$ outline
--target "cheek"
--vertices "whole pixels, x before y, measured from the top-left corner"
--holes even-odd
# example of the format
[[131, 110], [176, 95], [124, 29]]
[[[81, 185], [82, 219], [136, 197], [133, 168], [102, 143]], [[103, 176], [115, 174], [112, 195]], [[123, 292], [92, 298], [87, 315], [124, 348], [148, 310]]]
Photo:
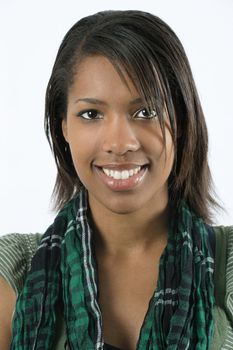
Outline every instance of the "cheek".
[[85, 154], [84, 156], [82, 152], [75, 151], [77, 150], [72, 149], [71, 152], [73, 162], [77, 176], [81, 183], [86, 187], [87, 187], [88, 181], [88, 179], [90, 175], [90, 167], [86, 160]]
[[72, 137], [69, 142], [70, 150], [74, 166], [77, 174], [82, 183], [83, 182], [84, 182], [85, 177], [87, 177], [91, 169], [91, 167], [93, 159], [95, 149], [94, 142], [89, 140], [79, 133], [79, 135], [76, 134], [75, 137]]
[[77, 173], [78, 171], [78, 173], [83, 169], [85, 169], [86, 165], [85, 166], [87, 155], [85, 151], [84, 152], [84, 147], [80, 146], [82, 145], [78, 143], [72, 143], [71, 145], [70, 143], [70, 148], [72, 159]]
[[166, 157], [164, 155], [165, 169], [166, 167], [167, 176], [169, 176], [172, 170], [174, 162], [174, 158], [175, 154], [174, 144], [170, 134], [168, 136], [166, 151], [167, 152]]
[[[172, 158], [173, 160], [174, 154], [174, 146], [173, 142], [170, 128], [166, 125], [165, 124], [165, 129], [166, 145], [164, 145], [163, 135], [159, 125], [158, 127], [157, 125], [157, 129], [153, 130], [152, 131], [151, 135], [147, 135], [147, 139], [152, 141], [151, 143], [151, 149], [154, 154], [154, 158], [156, 158], [158, 162], [159, 161], [164, 162], [171, 161]], [[167, 161], [165, 161], [165, 154], [167, 151]], [[153, 141], [153, 146], [152, 148], [152, 143]]]
[[161, 138], [157, 144], [156, 152], [155, 156], [156, 158], [156, 162], [158, 167], [158, 171], [166, 176], [169, 175], [172, 169], [174, 161], [174, 146], [173, 142], [172, 137], [169, 130], [166, 130], [166, 147], [164, 147], [162, 138], [162, 134], [161, 133]]

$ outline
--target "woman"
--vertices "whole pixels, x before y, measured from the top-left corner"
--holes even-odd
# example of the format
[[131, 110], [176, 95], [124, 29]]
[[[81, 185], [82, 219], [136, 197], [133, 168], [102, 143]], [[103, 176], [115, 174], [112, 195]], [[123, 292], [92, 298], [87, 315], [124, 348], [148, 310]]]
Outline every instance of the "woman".
[[[223, 240], [230, 241], [233, 236], [232, 228], [211, 228], [211, 208], [219, 207], [211, 193], [211, 176], [207, 162], [208, 141], [206, 125], [188, 61], [180, 42], [172, 30], [160, 19], [148, 13], [137, 11], [107, 11], [81, 19], [67, 33], [60, 47], [47, 88], [45, 118], [45, 129], [57, 164], [58, 174], [54, 190], [55, 204], [59, 212], [54, 222], [42, 237], [35, 235], [10, 235], [2, 239], [1, 255], [13, 261], [19, 278], [12, 277], [15, 270], [1, 263], [2, 289], [10, 304], [3, 317], [9, 316], [9, 309], [13, 309], [14, 299], [9, 284], [19, 293], [14, 316], [11, 349], [125, 349], [216, 349], [227, 345], [232, 335], [230, 307], [221, 305], [221, 289], [225, 284], [217, 278], [226, 275], [226, 266], [220, 265], [219, 253], [215, 248], [215, 239], [220, 240], [224, 254]], [[214, 258], [215, 254], [216, 275], [213, 282]], [[220, 328], [230, 326], [224, 334]], [[3, 341], [9, 344], [9, 333]], [[230, 256], [231, 250], [224, 256]], [[29, 274], [27, 264], [31, 266]]]

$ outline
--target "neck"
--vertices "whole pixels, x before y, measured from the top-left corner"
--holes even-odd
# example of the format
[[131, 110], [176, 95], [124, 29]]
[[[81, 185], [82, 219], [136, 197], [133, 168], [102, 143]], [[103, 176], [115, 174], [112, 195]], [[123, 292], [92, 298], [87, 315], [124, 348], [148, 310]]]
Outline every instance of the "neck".
[[167, 241], [169, 225], [169, 218], [170, 214], [168, 200], [165, 200], [158, 203], [154, 206], [143, 208], [136, 212], [128, 214], [119, 214], [109, 211], [98, 203], [89, 202], [94, 229], [94, 244], [96, 249], [107, 255], [129, 255], [130, 253], [141, 252], [146, 252], [154, 246], [160, 244], [165, 245]]

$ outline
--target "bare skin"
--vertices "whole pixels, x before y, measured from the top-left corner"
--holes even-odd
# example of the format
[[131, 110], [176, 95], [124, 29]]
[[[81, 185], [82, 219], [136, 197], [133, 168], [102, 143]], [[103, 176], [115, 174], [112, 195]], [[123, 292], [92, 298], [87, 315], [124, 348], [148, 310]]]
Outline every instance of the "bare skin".
[[[144, 218], [147, 217], [146, 223], [140, 216], [134, 218], [131, 222], [129, 221], [130, 215], [120, 219], [117, 215], [112, 217], [108, 215], [103, 208], [95, 221], [99, 223], [95, 230], [94, 241], [95, 252], [98, 266], [99, 303], [101, 310], [103, 321], [103, 327], [104, 341], [121, 349], [126, 350], [135, 350], [137, 345], [141, 328], [149, 306], [149, 302], [156, 288], [159, 271], [159, 264], [160, 258], [167, 244], [168, 232], [169, 210], [162, 207], [153, 219], [144, 213]], [[125, 233], [119, 237], [119, 232]], [[113, 217], [116, 219], [113, 224]]]
[[120, 349], [135, 350], [141, 328], [148, 308], [149, 302], [156, 288], [159, 269], [159, 259], [166, 245], [166, 237], [165, 235], [149, 246], [143, 249], [139, 247], [131, 250], [115, 253], [104, 252], [97, 249], [96, 253], [98, 264], [99, 302], [103, 319], [103, 330], [105, 342], [120, 348]]
[[3, 350], [8, 350], [10, 345], [12, 331], [11, 330], [11, 322], [16, 300], [16, 296], [14, 291], [10, 285], [0, 276], [0, 349]]

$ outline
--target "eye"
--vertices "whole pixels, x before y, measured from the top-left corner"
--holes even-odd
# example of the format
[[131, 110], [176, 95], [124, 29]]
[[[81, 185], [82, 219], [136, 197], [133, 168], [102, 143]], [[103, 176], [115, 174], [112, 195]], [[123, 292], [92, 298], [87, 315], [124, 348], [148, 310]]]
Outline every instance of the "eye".
[[157, 117], [157, 113], [156, 110], [152, 109], [152, 110], [145, 108], [138, 110], [133, 116], [134, 118], [145, 119], [151, 119]]
[[95, 109], [92, 109], [88, 110], [80, 111], [77, 115], [77, 116], [87, 120], [94, 120], [99, 119], [101, 118], [101, 114], [96, 110]]

